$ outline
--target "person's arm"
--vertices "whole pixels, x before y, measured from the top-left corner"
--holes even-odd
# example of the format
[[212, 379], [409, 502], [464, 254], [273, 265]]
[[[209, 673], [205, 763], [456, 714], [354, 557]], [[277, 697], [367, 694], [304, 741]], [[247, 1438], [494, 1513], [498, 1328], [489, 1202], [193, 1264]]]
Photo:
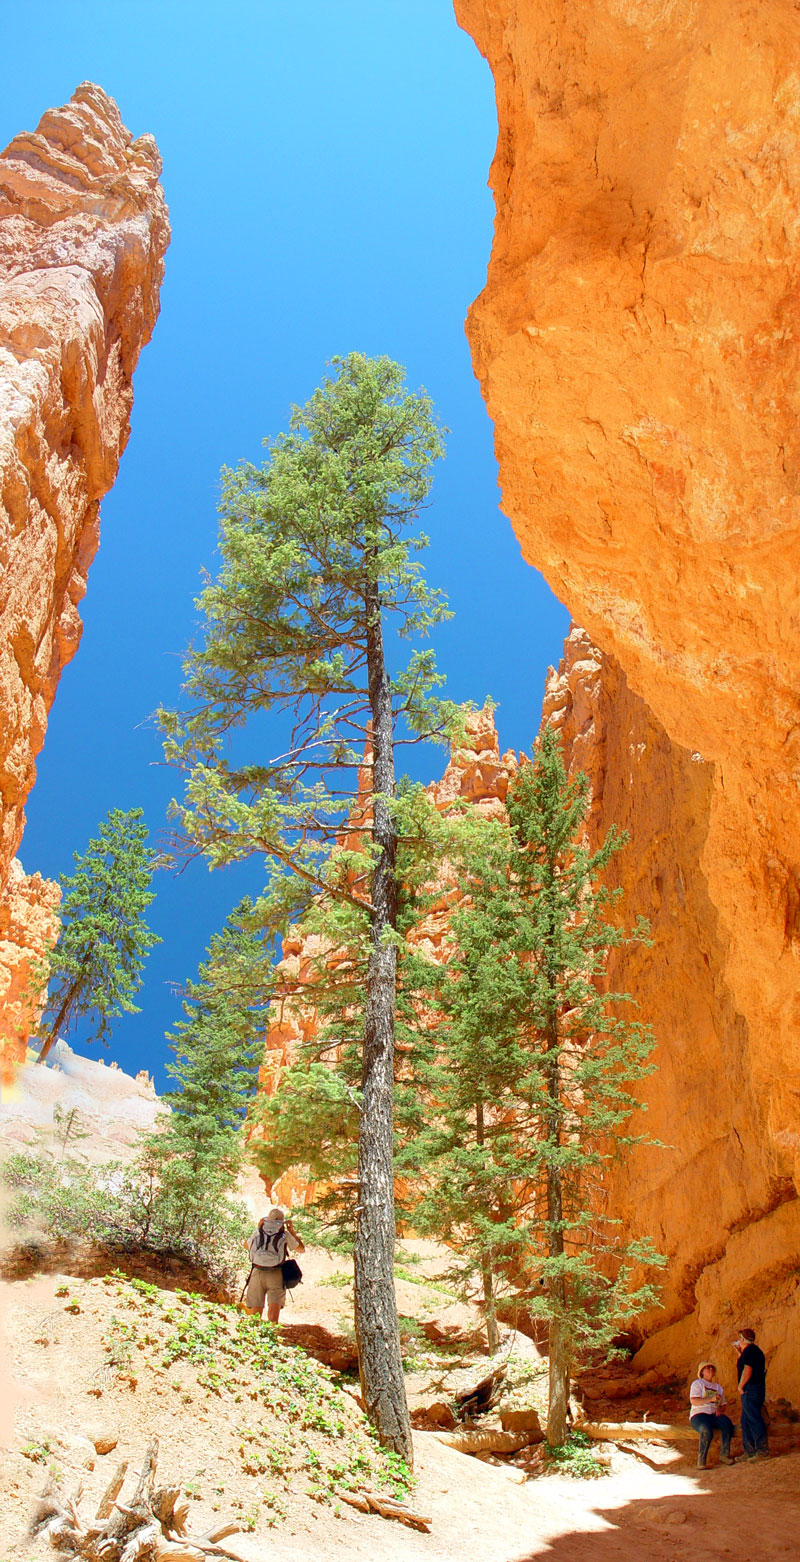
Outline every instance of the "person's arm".
[[739, 1393], [743, 1390], [750, 1380], [752, 1376], [752, 1365], [746, 1364], [739, 1379]]
[[691, 1384], [690, 1395], [690, 1403], [692, 1407], [696, 1406], [700, 1407], [704, 1404], [706, 1396], [704, 1386], [700, 1380], [696, 1380]]
[[293, 1239], [294, 1246], [293, 1251], [303, 1254], [305, 1251], [305, 1246], [302, 1240], [293, 1227], [290, 1222], [286, 1221], [285, 1224], [287, 1231]]

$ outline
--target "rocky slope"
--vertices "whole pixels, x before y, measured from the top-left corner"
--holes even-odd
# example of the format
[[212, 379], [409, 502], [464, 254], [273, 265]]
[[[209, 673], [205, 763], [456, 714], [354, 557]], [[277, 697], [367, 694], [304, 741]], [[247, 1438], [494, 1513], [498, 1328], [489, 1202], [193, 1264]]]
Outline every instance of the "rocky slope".
[[0, 646], [0, 890], [24, 830], [24, 808], [61, 670], [77, 649], [81, 630], [78, 608], [99, 539], [99, 503], [113, 483], [129, 432], [133, 370], [156, 321], [169, 229], [160, 178], [160, 158], [152, 135], [132, 139], [114, 102], [98, 87], [84, 82], [65, 107], [46, 112], [35, 132], [19, 134], [0, 157]]
[[798, 483], [797, 473], [800, 106], [800, 11], [780, 0], [670, 0], [568, 0], [556, 10], [547, 0], [456, 0], [457, 14], [490, 62], [496, 83], [500, 135], [492, 175], [498, 214], [487, 285], [469, 318], [472, 354], [495, 429], [504, 505], [523, 547], [604, 654], [568, 645], [559, 700], [596, 788], [597, 818], [629, 820], [635, 836], [623, 872], [659, 928], [655, 949], [625, 978], [660, 1033], [660, 1073], [650, 1086], [651, 1120], [673, 1148], [635, 1163], [609, 1191], [627, 1222], [653, 1227], [670, 1256], [669, 1330], [645, 1346], [646, 1359], [684, 1368], [700, 1339], [748, 1318], [765, 1332], [785, 1393], [800, 1386], [785, 1340], [800, 1228], [800, 914], [797, 579]]

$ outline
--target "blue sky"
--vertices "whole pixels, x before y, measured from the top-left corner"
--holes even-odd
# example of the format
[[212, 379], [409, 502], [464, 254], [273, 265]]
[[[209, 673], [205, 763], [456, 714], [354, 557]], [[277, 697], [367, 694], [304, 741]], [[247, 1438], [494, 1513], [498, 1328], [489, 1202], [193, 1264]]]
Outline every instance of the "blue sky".
[[[132, 133], [153, 132], [161, 149], [173, 232], [157, 329], [137, 368], [132, 433], [115, 487], [102, 506], [102, 544], [90, 575], [81, 648], [60, 681], [20, 854], [27, 870], [59, 877], [110, 807], [142, 805], [153, 833], [161, 830], [175, 779], [164, 769], [150, 712], [178, 700], [181, 654], [194, 631], [200, 570], [214, 569], [219, 468], [244, 458], [261, 459], [261, 439], [284, 426], [289, 404], [307, 399], [332, 355], [352, 350], [388, 354], [406, 365], [411, 385], [425, 384], [451, 434], [426, 518], [428, 579], [446, 591], [456, 616], [436, 642], [453, 698], [497, 701], [501, 746], [528, 747], [538, 724], [545, 670], [559, 656], [568, 618], [536, 572], [524, 564], [509, 524], [499, 511], [491, 427], [473, 374], [463, 326], [468, 305], [484, 283], [494, 207], [486, 183], [496, 132], [492, 76], [472, 42], [455, 24], [450, 0], [161, 0], [58, 4], [43, 0], [32, 19], [23, 7], [2, 7], [0, 137], [3, 145], [89, 78], [114, 96]], [[179, 1015], [178, 991], [237, 898], [259, 884], [258, 866], [214, 874], [197, 864], [175, 879], [160, 874], [151, 920], [164, 941], [151, 957], [139, 1014], [118, 1022], [109, 1055], [127, 1069], [148, 1068], [164, 1086], [165, 1032]]]

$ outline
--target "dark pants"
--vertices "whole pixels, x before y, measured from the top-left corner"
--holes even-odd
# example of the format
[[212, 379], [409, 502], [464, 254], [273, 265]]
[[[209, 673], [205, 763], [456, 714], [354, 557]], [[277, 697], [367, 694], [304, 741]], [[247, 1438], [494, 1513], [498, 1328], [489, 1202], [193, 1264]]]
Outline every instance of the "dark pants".
[[729, 1455], [732, 1436], [735, 1430], [733, 1422], [724, 1414], [716, 1415], [704, 1413], [691, 1416], [691, 1425], [699, 1434], [698, 1464], [704, 1465], [715, 1432], [719, 1431], [721, 1438], [721, 1451], [723, 1455]]
[[750, 1392], [745, 1388], [741, 1395], [741, 1427], [743, 1447], [746, 1454], [751, 1455], [758, 1451], [768, 1451], [768, 1442], [767, 1431], [762, 1414], [764, 1399], [763, 1395]]

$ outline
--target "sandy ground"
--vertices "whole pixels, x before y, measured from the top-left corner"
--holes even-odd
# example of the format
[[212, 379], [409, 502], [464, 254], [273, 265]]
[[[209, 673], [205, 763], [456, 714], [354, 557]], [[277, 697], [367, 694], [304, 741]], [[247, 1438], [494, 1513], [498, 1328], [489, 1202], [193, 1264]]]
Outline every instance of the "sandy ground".
[[[263, 1510], [255, 1533], [232, 1537], [228, 1543], [245, 1562], [344, 1562], [344, 1558], [381, 1558], [381, 1562], [518, 1561], [541, 1557], [556, 1562], [664, 1562], [670, 1559], [728, 1557], [733, 1562], [772, 1562], [800, 1551], [800, 1454], [700, 1473], [670, 1450], [643, 1445], [645, 1460], [617, 1451], [609, 1475], [593, 1481], [551, 1476], [530, 1480], [517, 1468], [484, 1464], [444, 1447], [432, 1433], [415, 1433], [417, 1486], [412, 1505], [433, 1519], [428, 1536], [345, 1508], [339, 1516], [298, 1489], [288, 1500], [286, 1516], [270, 1530]], [[155, 1430], [161, 1439], [163, 1474], [189, 1479], [198, 1491], [190, 1525], [197, 1532], [230, 1513], [257, 1512], [270, 1484], [243, 1476], [237, 1452], [238, 1423], [251, 1407], [224, 1407], [183, 1373], [179, 1392], [156, 1367], [140, 1364], [136, 1389], [104, 1368], [101, 1338], [109, 1294], [101, 1279], [78, 1279], [65, 1273], [0, 1283], [0, 1308], [4, 1308], [6, 1379], [0, 1401], [0, 1562], [42, 1562], [53, 1553], [23, 1537], [31, 1500], [43, 1488], [49, 1462], [87, 1486], [87, 1504], [100, 1494], [120, 1456], [140, 1461], [147, 1439]], [[286, 1311], [287, 1320], [344, 1328], [352, 1317], [347, 1261], [316, 1250], [303, 1257], [306, 1281]], [[475, 1319], [445, 1294], [437, 1251], [409, 1243], [404, 1266], [415, 1278], [398, 1280], [399, 1311], [410, 1317], [468, 1329]], [[420, 1362], [410, 1376], [415, 1398], [424, 1398], [432, 1378], [448, 1377], [441, 1364]], [[98, 1456], [91, 1443], [98, 1427], [112, 1430], [118, 1438], [114, 1451]], [[485, 1369], [485, 1359], [473, 1352], [453, 1370], [475, 1376]], [[46, 1441], [48, 1456], [37, 1463], [21, 1452]], [[81, 1313], [67, 1312], [69, 1302], [78, 1301]]]

